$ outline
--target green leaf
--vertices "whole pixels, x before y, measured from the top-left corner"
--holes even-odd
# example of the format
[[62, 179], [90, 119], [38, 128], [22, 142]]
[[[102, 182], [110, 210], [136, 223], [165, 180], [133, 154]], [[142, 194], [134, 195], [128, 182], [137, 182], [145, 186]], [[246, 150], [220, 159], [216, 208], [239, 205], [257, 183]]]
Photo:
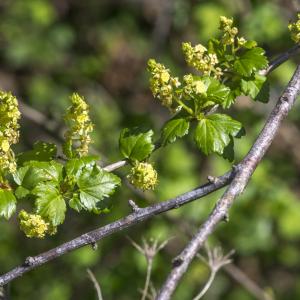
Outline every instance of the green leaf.
[[136, 128], [130, 129], [126, 128], [121, 131], [119, 142], [119, 146], [121, 154], [126, 158], [132, 160], [142, 161], [150, 155], [154, 149], [154, 145], [152, 142], [153, 131], [151, 130], [144, 132]]
[[54, 226], [61, 224], [65, 220], [66, 205], [65, 201], [60, 193], [56, 182], [50, 182], [41, 183], [31, 192], [37, 197], [35, 201], [36, 208], [36, 212], [46, 219]]
[[270, 98], [270, 84], [268, 78], [267, 79], [263, 84], [259, 92], [256, 96], [254, 100], [257, 101], [264, 103], [268, 103], [268, 102]]
[[74, 194], [72, 198], [69, 202], [69, 205], [70, 207], [78, 212], [80, 212], [81, 211], [83, 207], [80, 201], [79, 195], [77, 193], [75, 196]]
[[17, 159], [18, 165], [23, 165], [24, 162], [33, 160], [36, 161], [49, 161], [56, 157], [57, 152], [57, 148], [55, 144], [38, 141], [33, 146], [33, 150], [21, 153], [17, 156]]
[[221, 83], [217, 80], [213, 78], [210, 78], [210, 86], [209, 84], [206, 94], [207, 92], [207, 99], [216, 103], [217, 104], [223, 105], [224, 101], [226, 101], [228, 96], [230, 92], [230, 89]]
[[257, 46], [257, 42], [252, 40], [250, 40], [246, 42], [243, 46], [243, 47], [247, 49], [251, 49]]
[[80, 195], [80, 202], [84, 208], [90, 211], [97, 208], [97, 203], [101, 201], [105, 198], [112, 194], [115, 190], [116, 186], [120, 185], [120, 178], [117, 176], [109, 172], [107, 172], [95, 165], [93, 169], [84, 168], [78, 179], [77, 184], [79, 189]]
[[207, 155], [213, 152], [220, 154], [222, 154], [225, 147], [229, 144], [230, 140], [230, 136], [236, 136], [239, 132], [242, 126], [241, 123], [231, 118], [230, 116], [222, 114], [214, 114], [206, 117], [200, 120], [196, 128], [195, 134], [194, 136], [197, 146], [201, 149], [203, 153]]
[[27, 197], [30, 193], [31, 192], [27, 189], [21, 186], [18, 186], [15, 191], [15, 195], [17, 199], [21, 199]]
[[165, 124], [162, 130], [161, 140], [162, 142], [162, 146], [165, 146], [166, 144], [175, 142], [178, 137], [182, 137], [188, 133], [189, 129], [189, 124], [190, 124], [188, 120], [184, 118], [174, 118], [176, 119], [172, 119]]
[[66, 175], [70, 177], [74, 176], [77, 180], [81, 172], [83, 167], [90, 168], [88, 167], [93, 168], [93, 167], [96, 163], [96, 161], [100, 158], [97, 156], [84, 156], [86, 157], [72, 159], [68, 160], [64, 167]]
[[237, 59], [234, 63], [233, 67], [234, 71], [235, 71], [241, 75], [247, 77], [251, 76], [253, 72], [260, 70], [266, 67], [268, 63], [268, 61], [265, 55], [264, 56], [265, 51], [261, 48], [257, 47], [247, 50], [239, 57]]
[[[205, 83], [208, 87], [206, 93], [206, 102], [210, 104], [218, 104], [222, 106], [222, 107], [226, 107], [226, 106], [228, 102], [228, 98], [230, 95], [230, 88], [229, 88], [221, 83], [216, 79], [209, 77], [207, 77], [203, 79]], [[204, 107], [207, 106], [205, 103]]]
[[262, 87], [266, 80], [266, 77], [258, 74], [254, 74], [256, 75], [247, 80], [245, 77], [245, 79], [241, 79], [241, 89], [244, 94], [250, 96], [254, 100], [259, 93]]
[[22, 186], [29, 191], [36, 187], [39, 183], [49, 181], [53, 181], [60, 182], [62, 178], [62, 170], [63, 166], [61, 164], [54, 161], [47, 162], [31, 161], [26, 163], [24, 167], [19, 168], [14, 176], [14, 179], [17, 184]]
[[0, 189], [0, 216], [3, 217], [8, 220], [16, 210], [16, 199], [12, 191], [3, 189]]

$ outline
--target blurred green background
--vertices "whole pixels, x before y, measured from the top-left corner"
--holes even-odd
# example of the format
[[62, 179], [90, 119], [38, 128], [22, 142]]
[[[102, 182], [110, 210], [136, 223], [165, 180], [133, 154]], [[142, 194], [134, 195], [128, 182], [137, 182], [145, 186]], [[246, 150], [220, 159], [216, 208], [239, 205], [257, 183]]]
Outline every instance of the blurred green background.
[[[102, 153], [102, 160], [112, 162], [120, 159], [117, 146], [120, 129], [129, 125], [147, 124], [157, 131], [169, 117], [168, 112], [153, 99], [148, 87], [148, 78], [145, 70], [147, 59], [154, 57], [169, 66], [172, 71], [180, 75], [187, 70], [180, 50], [182, 41], [204, 42], [217, 33], [219, 15], [233, 16], [242, 34], [249, 39], [256, 39], [271, 58], [292, 46], [287, 29], [288, 23], [300, 9], [298, 0], [209, 0], [205, 1], [185, 0], [0, 0], [0, 87], [13, 92], [21, 101], [23, 113], [20, 150], [29, 149], [36, 139], [61, 143], [62, 115], [68, 104], [68, 96], [74, 91], [81, 93], [91, 105], [92, 119], [96, 126], [94, 147]], [[300, 299], [300, 132], [299, 101], [291, 112], [266, 157], [255, 173], [247, 189], [231, 210], [229, 223], [220, 226], [209, 242], [222, 246], [225, 253], [234, 248], [233, 263], [276, 299]], [[77, 250], [28, 273], [11, 283], [9, 287], [11, 299], [40, 299], [45, 300], [96, 299], [96, 292], [86, 273], [86, 268], [91, 268], [100, 283], [105, 300], [123, 300], [140, 299], [139, 289], [143, 287], [146, 268], [145, 258], [132, 247], [126, 234], [140, 244], [142, 237], [163, 240], [174, 237], [155, 258], [152, 281], [155, 287], [159, 288], [169, 272], [172, 258], [178, 254], [188, 240], [187, 230], [190, 234], [205, 220], [222, 190], [201, 200], [104, 239], [95, 251], [88, 247]], [[0, 220], [0, 272], [4, 273], [23, 261], [25, 257], [45, 251], [90, 230], [108, 223], [129, 213], [128, 199], [133, 199], [141, 206], [168, 199], [204, 183], [207, 175], [218, 175], [230, 168], [230, 164], [217, 156], [204, 157], [188, 138], [156, 152], [153, 160], [159, 172], [160, 181], [156, 192], [139, 196], [125, 185], [112, 197], [113, 207], [109, 214], [100, 216], [84, 213], [68, 212], [66, 222], [60, 227], [57, 235], [43, 240], [27, 239], [19, 229], [16, 218], [8, 222]], [[261, 128], [266, 117], [294, 71], [298, 58], [285, 63], [271, 74], [271, 102], [266, 105], [243, 99], [235, 105], [230, 113], [234, 118], [243, 122], [248, 134], [236, 143], [236, 161], [240, 160], [247, 152]], [[256, 299], [245, 288], [237, 283], [225, 271], [220, 271], [204, 299], [245, 300]], [[210, 272], [201, 261], [195, 260], [176, 292], [173, 300], [192, 299], [205, 283]]]

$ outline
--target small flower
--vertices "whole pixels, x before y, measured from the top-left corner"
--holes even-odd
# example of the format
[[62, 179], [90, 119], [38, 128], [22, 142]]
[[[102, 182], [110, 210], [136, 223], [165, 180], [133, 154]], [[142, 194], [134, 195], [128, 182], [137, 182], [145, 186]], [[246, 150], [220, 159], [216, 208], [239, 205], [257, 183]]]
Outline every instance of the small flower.
[[219, 63], [218, 59], [216, 54], [210, 53], [208, 53], [206, 48], [203, 45], [199, 44], [194, 46], [194, 47], [189, 43], [183, 43], [182, 46], [182, 50], [184, 54], [187, 64], [192, 67], [203, 73], [203, 75], [210, 75], [211, 72], [214, 72], [214, 66]]
[[69, 129], [65, 134], [66, 139], [63, 147], [63, 151], [65, 155], [69, 158], [76, 156], [81, 157], [87, 155], [89, 150], [89, 146], [92, 141], [90, 135], [93, 130], [93, 125], [90, 120], [89, 113], [89, 108], [87, 104], [82, 97], [77, 94], [78, 93], [73, 93], [70, 98], [71, 102], [71, 106], [67, 110], [67, 112], [64, 118], [67, 125], [68, 125]]
[[138, 163], [134, 166], [133, 166], [128, 176], [127, 177], [130, 183], [137, 188], [144, 190], [153, 190], [155, 187], [158, 181], [157, 177], [157, 173], [156, 171], [151, 164], [147, 163]]
[[20, 224], [20, 229], [24, 232], [27, 237], [32, 238], [44, 238], [46, 234], [50, 227], [49, 228], [49, 223], [45, 222], [45, 220], [39, 215], [34, 214], [30, 214], [23, 210], [21, 210], [19, 214]]
[[153, 96], [160, 100], [163, 106], [167, 107], [171, 110], [173, 110], [172, 106], [173, 104], [173, 97], [176, 87], [177, 89], [180, 85], [179, 79], [176, 77], [171, 77], [169, 69], [165, 68], [165, 66], [161, 64], [156, 62], [153, 58], [148, 61], [148, 70], [151, 74], [150, 83], [150, 88], [152, 92]]
[[223, 33], [221, 40], [225, 45], [232, 45], [234, 44], [234, 40], [237, 34], [238, 34], [238, 30], [236, 27], [232, 27], [233, 23], [233, 19], [231, 17], [230, 19], [225, 17], [226, 16], [221, 16], [220, 19], [220, 23], [219, 28]]
[[1, 119], [0, 128], [0, 171], [7, 171], [11, 173], [15, 172], [16, 168], [16, 163], [14, 153], [11, 148], [11, 145], [16, 144], [19, 139], [19, 125], [20, 113], [18, 107], [18, 101], [11, 93], [7, 92], [0, 91], [0, 121]]
[[197, 95], [205, 93], [207, 89], [207, 87], [202, 80], [195, 80], [191, 74], [187, 74], [189, 75], [185, 75], [183, 78], [185, 85], [183, 89], [183, 94], [187, 100], [188, 100], [194, 96], [195, 95]]
[[240, 47], [245, 45], [246, 41], [247, 42], [245, 38], [243, 37], [239, 38], [238, 36], [237, 39], [238, 46], [240, 46]]
[[291, 35], [292, 40], [296, 42], [296, 43], [300, 43], [300, 13], [296, 16], [298, 16], [298, 20], [296, 22], [292, 23], [289, 24], [288, 27], [289, 30]]

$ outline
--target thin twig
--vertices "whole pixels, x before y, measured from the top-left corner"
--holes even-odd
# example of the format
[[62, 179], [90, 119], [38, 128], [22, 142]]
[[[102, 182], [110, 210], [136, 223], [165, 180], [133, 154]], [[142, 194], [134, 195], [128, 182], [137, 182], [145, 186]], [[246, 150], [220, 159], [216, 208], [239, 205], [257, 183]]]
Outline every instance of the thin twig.
[[131, 239], [131, 238], [127, 236], [127, 237], [131, 243], [145, 258], [147, 263], [147, 267], [146, 276], [144, 287], [142, 292], [142, 296], [141, 300], [146, 300], [149, 294], [149, 289], [151, 281], [151, 274], [153, 265], [153, 261], [154, 257], [158, 254], [158, 252], [164, 248], [169, 241], [170, 239], [165, 240], [165, 241], [160, 244], [158, 244], [158, 239], [150, 239], [149, 243], [147, 240], [143, 238], [142, 241], [143, 245], [141, 246]]
[[[64, 254], [102, 239], [107, 236], [144, 221], [156, 215], [179, 207], [213, 192], [229, 184], [235, 176], [236, 170], [238, 170], [239, 166], [233, 171], [231, 171], [217, 178], [217, 183], [208, 183], [194, 190], [179, 196], [173, 199], [150, 206], [141, 209], [137, 212], [132, 213], [121, 219], [82, 235], [57, 247], [33, 257], [32, 256], [33, 261], [30, 265], [25, 262], [21, 265], [16, 267], [0, 277], [0, 286], [6, 285], [9, 282], [19, 277], [25, 273], [42, 265]], [[31, 114], [27, 112], [25, 117], [34, 122], [41, 123], [42, 118], [32, 118]], [[278, 60], [281, 64], [288, 59], [292, 54], [283, 53], [281, 60], [279, 56]], [[212, 231], [214, 226], [209, 225], [207, 229], [208, 231]], [[224, 218], [225, 214], [221, 216]]]
[[126, 160], [123, 160], [116, 162], [108, 165], [103, 168], [106, 171], [111, 172], [124, 166], [128, 163], [127, 162]]
[[225, 266], [223, 270], [242, 286], [252, 295], [258, 300], [275, 300], [272, 296], [268, 294], [251, 279], [240, 269], [234, 265], [233, 264]]
[[87, 273], [90, 279], [94, 285], [95, 289], [97, 293], [98, 300], [103, 300], [103, 299], [100, 286], [95, 276], [92, 271], [88, 268], [87, 271]]
[[236, 197], [242, 193], [256, 168], [270, 146], [277, 132], [282, 121], [292, 107], [299, 92], [300, 88], [300, 66], [298, 66], [292, 78], [270, 115], [256, 141], [247, 155], [238, 166], [236, 175], [223, 195], [217, 203], [211, 214], [180, 254], [176, 260], [176, 264], [173, 265], [173, 268], [162, 287], [157, 297], [157, 300], [168, 300], [174, 292], [180, 280], [188, 268], [190, 263], [209, 236], [214, 230], [218, 223], [226, 218], [228, 212]]
[[292, 57], [299, 53], [300, 49], [300, 44], [298, 44], [292, 47], [292, 48], [281, 54], [276, 58], [270, 62], [268, 67], [260, 72], [260, 74], [265, 76], [267, 75], [278, 67], [286, 61]]
[[208, 246], [205, 247], [207, 253], [208, 259], [207, 259], [202, 256], [198, 257], [206, 263], [210, 270], [210, 275], [208, 280], [205, 285], [199, 293], [192, 299], [194, 300], [198, 300], [202, 298], [206, 293], [211, 286], [213, 282], [218, 271], [223, 267], [231, 263], [231, 259], [230, 258], [234, 252], [235, 251], [230, 251], [227, 255], [223, 256], [222, 250], [220, 247], [216, 247], [211, 250]]
[[114, 233], [142, 222], [154, 216], [170, 210], [178, 208], [188, 203], [205, 196], [227, 185], [233, 178], [235, 174], [235, 170], [226, 173], [218, 178], [219, 180], [215, 183], [207, 183], [193, 190], [169, 200], [158, 203], [144, 208], [140, 208], [137, 212], [132, 213], [116, 221], [86, 233], [76, 238], [38, 255], [30, 258], [31, 263], [29, 264], [25, 262], [5, 274], [0, 277], [0, 287], [15, 279], [27, 272], [52, 260], [62, 255], [79, 248], [96, 242]]

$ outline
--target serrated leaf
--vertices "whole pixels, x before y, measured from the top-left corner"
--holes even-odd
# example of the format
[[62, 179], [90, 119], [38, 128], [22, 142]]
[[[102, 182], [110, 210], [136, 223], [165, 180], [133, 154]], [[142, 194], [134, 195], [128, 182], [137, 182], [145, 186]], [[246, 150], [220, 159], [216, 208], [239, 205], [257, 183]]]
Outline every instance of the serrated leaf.
[[70, 207], [78, 212], [80, 212], [83, 208], [83, 207], [80, 201], [79, 195], [74, 195], [69, 201], [69, 205]]
[[17, 159], [18, 165], [23, 165], [24, 162], [33, 160], [36, 161], [50, 161], [54, 158], [56, 157], [57, 152], [57, 148], [55, 144], [38, 141], [33, 146], [33, 150], [21, 153], [17, 156]]
[[[230, 94], [230, 88], [229, 88], [221, 83], [216, 79], [209, 77], [205, 77], [204, 80], [205, 84], [207, 85], [206, 98], [205, 102], [209, 104], [209, 105], [214, 104], [218, 104], [222, 106], [226, 105], [228, 98]], [[207, 105], [206, 103], [203, 107], [204, 107], [208, 106]]]
[[15, 195], [17, 199], [21, 199], [24, 198], [30, 194], [30, 191], [27, 189], [21, 186], [18, 186], [15, 191]]
[[236, 136], [242, 127], [241, 123], [231, 118], [230, 116], [222, 114], [214, 114], [206, 117], [199, 121], [196, 129], [194, 137], [197, 145], [203, 152], [203, 153], [207, 155], [213, 152], [220, 154], [222, 154], [225, 147], [229, 144], [230, 140], [230, 136]]
[[255, 99], [257, 95], [258, 95], [266, 80], [266, 77], [258, 74], [254, 74], [256, 75], [249, 79], [245, 78], [246, 79], [242, 78], [241, 81], [241, 89], [244, 94], [251, 97], [253, 99]]
[[152, 142], [153, 131], [151, 130], [144, 132], [136, 128], [130, 129], [126, 128], [121, 131], [119, 142], [119, 146], [121, 154], [126, 158], [132, 160], [142, 161], [150, 155], [154, 149], [154, 145]]
[[268, 61], [265, 55], [264, 56], [265, 51], [261, 48], [257, 47], [250, 49], [241, 54], [234, 63], [233, 67], [234, 71], [235, 71], [241, 75], [247, 77], [251, 76], [253, 72], [260, 70], [266, 67], [268, 63]]
[[81, 172], [83, 167], [89, 168], [87, 167], [93, 168], [93, 167], [96, 163], [96, 161], [100, 158], [97, 156], [84, 156], [86, 157], [77, 158], [68, 160], [64, 167], [66, 175], [72, 177], [70, 176], [74, 176], [77, 179]]
[[264, 103], [268, 103], [268, 102], [270, 98], [270, 84], [268, 78], [263, 84], [259, 92], [256, 96], [254, 100], [257, 101]]
[[53, 226], [57, 226], [63, 222], [65, 218], [66, 206], [65, 201], [60, 193], [56, 182], [47, 182], [43, 183], [40, 183], [32, 192], [36, 197], [35, 203], [36, 207], [36, 212], [50, 222]]
[[29, 161], [31, 162], [26, 162], [25, 166], [18, 169], [14, 177], [15, 182], [30, 191], [31, 190], [36, 187], [39, 183], [49, 181], [54, 181], [59, 182], [62, 178], [62, 170], [63, 166], [61, 164], [54, 161], [47, 162], [33, 161]]
[[243, 46], [243, 47], [247, 49], [251, 49], [257, 46], [257, 42], [252, 40], [250, 40], [246, 42]]
[[16, 210], [16, 199], [12, 191], [3, 189], [0, 189], [0, 216], [3, 217], [8, 220]]
[[80, 201], [83, 207], [91, 212], [93, 209], [97, 209], [97, 203], [101, 201], [105, 198], [112, 194], [115, 190], [116, 186], [120, 185], [120, 178], [117, 176], [109, 172], [107, 172], [95, 165], [93, 169], [84, 168], [78, 179], [77, 184], [79, 189], [80, 195]]
[[163, 147], [169, 143], [173, 143], [178, 137], [182, 137], [188, 133], [189, 129], [189, 124], [190, 124], [188, 120], [184, 118], [174, 118], [176, 119], [172, 119], [165, 124], [162, 130], [161, 141]]

